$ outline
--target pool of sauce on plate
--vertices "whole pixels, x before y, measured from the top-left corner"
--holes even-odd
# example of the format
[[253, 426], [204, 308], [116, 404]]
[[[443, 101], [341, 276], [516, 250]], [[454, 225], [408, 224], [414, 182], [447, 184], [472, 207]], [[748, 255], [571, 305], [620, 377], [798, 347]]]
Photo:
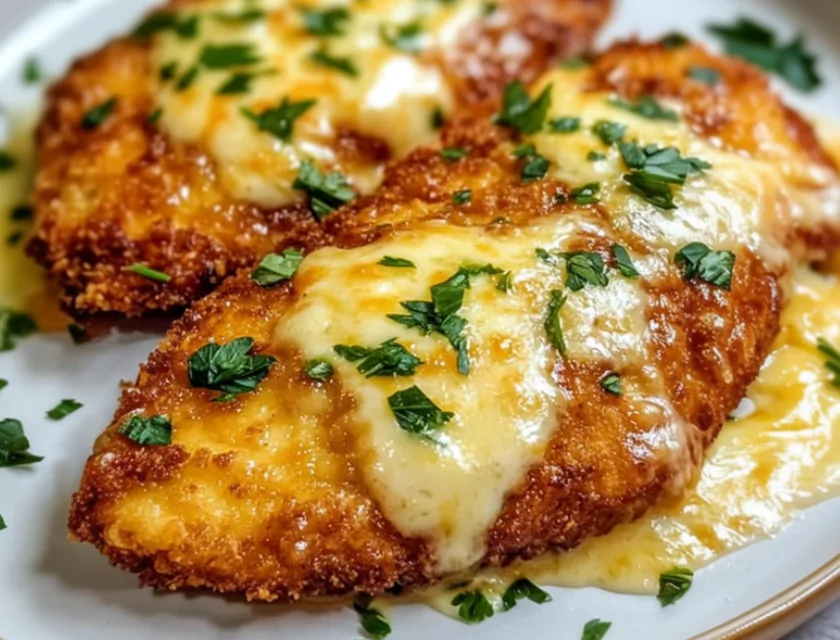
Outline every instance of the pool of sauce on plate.
[[[40, 109], [34, 107], [5, 115], [8, 135], [0, 146], [14, 157], [17, 165], [10, 171], [0, 172], [0, 266], [0, 306], [29, 313], [35, 320], [40, 331], [62, 331], [66, 329], [69, 319], [59, 310], [58, 287], [47, 278], [45, 271], [25, 254], [25, 247], [32, 225], [32, 220], [12, 220], [12, 211], [17, 207], [31, 204], [35, 164], [34, 130]], [[15, 242], [8, 241], [13, 234], [24, 234]]]

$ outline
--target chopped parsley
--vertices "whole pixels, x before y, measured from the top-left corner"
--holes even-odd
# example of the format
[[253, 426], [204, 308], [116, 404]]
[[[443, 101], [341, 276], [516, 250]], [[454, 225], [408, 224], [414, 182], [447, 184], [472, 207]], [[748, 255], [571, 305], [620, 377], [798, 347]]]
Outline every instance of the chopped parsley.
[[251, 279], [256, 283], [262, 287], [270, 287], [283, 281], [291, 279], [295, 274], [303, 259], [302, 253], [293, 249], [285, 249], [281, 254], [271, 253], [265, 256], [256, 269], [251, 272]]
[[47, 412], [46, 414], [49, 419], [56, 421], [60, 420], [83, 407], [83, 404], [73, 399], [64, 399], [55, 407]]
[[18, 340], [27, 337], [37, 330], [36, 324], [30, 315], [12, 310], [4, 307], [0, 307], [0, 352], [5, 352], [14, 349], [17, 345]]
[[652, 96], [644, 95], [637, 100], [632, 102], [617, 98], [613, 98], [608, 102], [613, 106], [628, 111], [647, 119], [675, 122], [679, 122], [679, 114], [675, 111], [663, 107]]
[[377, 377], [408, 376], [414, 375], [416, 367], [424, 363], [404, 347], [396, 342], [395, 337], [374, 348], [358, 346], [336, 345], [333, 350], [341, 357], [357, 366], [357, 370], [367, 378]]
[[349, 57], [339, 57], [331, 56], [326, 50], [322, 48], [310, 55], [309, 59], [318, 65], [330, 68], [352, 77], [357, 77], [359, 73], [358, 69]]
[[521, 578], [512, 583], [505, 592], [502, 598], [502, 603], [504, 611], [508, 611], [516, 606], [519, 600], [526, 598], [537, 604], [542, 604], [552, 601], [551, 596], [545, 591], [538, 587], [532, 582], [526, 578]]
[[407, 432], [424, 437], [430, 438], [434, 432], [441, 428], [454, 417], [453, 413], [443, 411], [415, 385], [407, 389], [397, 392], [388, 398], [390, 408], [395, 417], [399, 427]]
[[452, 147], [445, 147], [440, 152], [440, 156], [447, 162], [453, 162], [465, 157], [469, 155], [469, 150], [460, 148]]
[[198, 16], [181, 17], [178, 13], [159, 11], [150, 14], [136, 27], [132, 33], [133, 37], [139, 39], [147, 39], [159, 33], [166, 31], [171, 31], [183, 39], [189, 39], [195, 37], [198, 32]]
[[627, 130], [627, 125], [606, 120], [599, 120], [592, 126], [592, 132], [600, 138], [604, 144], [611, 145], [621, 141]]
[[355, 198], [356, 194], [341, 173], [335, 172], [324, 174], [310, 160], [304, 160], [301, 165], [299, 174], [293, 184], [293, 188], [306, 191], [310, 197], [310, 207], [317, 220], [320, 221], [338, 208]]
[[581, 640], [601, 640], [604, 638], [611, 627], [612, 623], [598, 619], [593, 619], [586, 623], [583, 629]]
[[334, 375], [334, 369], [331, 363], [327, 360], [323, 358], [309, 359], [304, 366], [304, 370], [309, 378], [320, 381], [325, 381]]
[[217, 21], [226, 24], [238, 24], [255, 22], [263, 19], [266, 15], [264, 10], [256, 8], [251, 8], [236, 12], [229, 13], [221, 12], [213, 14], [213, 18]]
[[7, 240], [7, 245], [13, 246], [19, 243], [23, 239], [24, 235], [23, 231], [17, 230], [19, 231], [14, 231], [8, 235]]
[[560, 317], [560, 311], [565, 304], [567, 299], [565, 293], [559, 290], [553, 290], [548, 304], [544, 327], [550, 343], [561, 355], [565, 355], [566, 351], [566, 345], [563, 333]]
[[249, 43], [230, 43], [232, 44], [217, 45], [209, 44], [204, 46], [199, 58], [199, 65], [215, 70], [241, 66], [249, 66], [261, 62], [261, 57], [255, 53], [255, 45]]
[[0, 517], [0, 531], [1, 531], [7, 528], [7, 526], [1, 514]]
[[234, 340], [224, 345], [210, 343], [197, 350], [188, 360], [188, 378], [192, 387], [219, 391], [223, 394], [215, 398], [213, 402], [228, 402], [234, 400], [237, 395], [252, 391], [267, 376], [269, 367], [277, 360], [272, 356], [264, 355], [249, 355], [254, 345], [254, 340], [248, 336]]
[[433, 110], [430, 117], [430, 123], [433, 129], [440, 129], [444, 126], [445, 122], [445, 116], [443, 111], [441, 107], [437, 105]]
[[625, 163], [633, 172], [623, 175], [623, 179], [635, 193], [651, 204], [663, 210], [675, 209], [674, 195], [670, 185], [683, 185], [690, 174], [701, 174], [713, 165], [698, 158], [692, 157], [684, 158], [676, 148], [660, 148], [655, 145], [641, 146], [634, 142], [620, 144], [619, 149]]
[[159, 271], [138, 263], [139, 264], [134, 264], [124, 268], [124, 271], [134, 273], [150, 280], [166, 283], [171, 281], [171, 276], [163, 272]]
[[510, 271], [505, 271], [498, 275], [496, 286], [496, 289], [502, 292], [506, 293], [511, 289], [512, 283], [513, 273]]
[[0, 421], [0, 468], [23, 466], [37, 463], [43, 460], [43, 457], [29, 453], [30, 443], [24, 432], [22, 424], [19, 420], [7, 418]]
[[574, 189], [569, 192], [569, 197], [574, 203], [587, 205], [590, 204], [595, 204], [599, 202], [600, 183], [590, 183]]
[[600, 161], [606, 159], [607, 155], [597, 151], [593, 150], [587, 153], [587, 160], [591, 162]]
[[7, 387], [9, 384], [8, 380], [0, 378], [0, 390], [1, 390]]
[[546, 174], [550, 165], [550, 161], [546, 158], [537, 153], [535, 146], [532, 144], [527, 144], [521, 146], [514, 150], [513, 155], [518, 158], [523, 158], [525, 161], [522, 166], [520, 174], [522, 182], [527, 183], [536, 181], [542, 179]]
[[112, 113], [118, 102], [118, 97], [112, 97], [106, 101], [97, 105], [87, 112], [86, 112], [81, 121], [81, 126], [86, 130], [93, 130], [100, 126], [109, 116]]
[[216, 90], [216, 95], [230, 95], [246, 93], [250, 91], [252, 82], [259, 75], [249, 72], [235, 72]]
[[577, 117], [561, 117], [549, 121], [548, 124], [549, 131], [556, 133], [573, 133], [579, 131], [581, 127], [581, 118]]
[[12, 221], [19, 222], [32, 220], [34, 213], [32, 207], [25, 205], [18, 205], [13, 208], [10, 215]]
[[183, 76], [179, 80], [176, 85], [176, 90], [180, 92], [186, 90], [193, 84], [199, 73], [199, 67], [196, 65], [187, 70]]
[[9, 153], [6, 150], [0, 149], [0, 172], [5, 172], [9, 171], [13, 169], [17, 166], [17, 160]]
[[468, 591], [458, 594], [451, 602], [452, 605], [458, 607], [458, 616], [463, 620], [472, 624], [481, 622], [494, 615], [494, 610], [493, 606], [486, 596], [481, 591]]
[[792, 86], [804, 92], [810, 92], [818, 88], [823, 83], [817, 68], [816, 56], [805, 49], [804, 37], [800, 34], [787, 44], [779, 42], [775, 33], [764, 25], [742, 16], [734, 25], [712, 24], [707, 28], [721, 39], [727, 54], [739, 57], [781, 77]]
[[336, 7], [320, 11], [305, 9], [301, 10], [301, 15], [306, 31], [312, 35], [323, 36], [334, 36], [343, 35], [346, 23], [350, 18], [350, 13], [345, 7]]
[[292, 135], [295, 121], [315, 105], [316, 100], [307, 100], [292, 102], [285, 96], [279, 106], [267, 109], [258, 114], [247, 108], [241, 109], [242, 113], [256, 124], [259, 131], [266, 132], [285, 142], [289, 141]]
[[681, 33], [677, 32], [673, 32], [664, 36], [659, 40], [659, 44], [668, 49], [677, 49], [686, 46], [689, 42], [688, 37]]
[[622, 395], [621, 377], [618, 373], [610, 372], [603, 377], [600, 381], [600, 385], [607, 393], [618, 396]]
[[825, 362], [825, 367], [834, 375], [830, 383], [834, 386], [840, 388], [840, 352], [827, 341], [821, 337], [817, 339], [818, 350], [828, 358]]
[[583, 251], [561, 253], [566, 262], [567, 272], [566, 287], [575, 292], [582, 290], [586, 284], [599, 287], [605, 287], [609, 284], [606, 274], [606, 266], [600, 253]]
[[691, 79], [706, 85], [709, 86], [714, 86], [720, 82], [722, 75], [718, 70], [710, 67], [695, 66], [688, 69], [687, 76]]
[[461, 205], [466, 204], [470, 202], [472, 198], [472, 193], [470, 189], [462, 189], [454, 193], [452, 197], [452, 202], [457, 205]]
[[383, 42], [396, 49], [408, 53], [417, 53], [421, 51], [421, 42], [423, 31], [422, 24], [417, 21], [401, 25], [381, 25], [380, 30], [380, 36]]
[[365, 632], [374, 640], [381, 640], [388, 636], [392, 630], [388, 621], [381, 612], [370, 607], [362, 602], [355, 602], [353, 605], [354, 610], [358, 613], [361, 625]]
[[685, 596], [692, 584], [694, 573], [690, 568], [675, 567], [672, 570], [662, 573], [659, 578], [659, 591], [657, 597], [662, 607], [672, 605]]
[[67, 326], [68, 333], [74, 344], [81, 344], [86, 341], [88, 337], [86, 329], [82, 326], [76, 323], [72, 323]]
[[730, 291], [735, 259], [735, 254], [730, 251], [716, 251], [711, 249], [703, 243], [695, 242], [685, 246], [675, 254], [675, 264], [683, 269], [683, 278], [687, 281], [697, 278]]
[[43, 77], [43, 73], [38, 59], [34, 57], [29, 57], [25, 63], [22, 75], [23, 81], [27, 84], [37, 84]]
[[615, 268], [625, 277], [631, 279], [639, 277], [640, 273], [636, 269], [628, 252], [625, 248], [617, 244], [613, 244], [611, 248], [611, 252], [615, 262]]
[[522, 82], [516, 81], [507, 84], [504, 89], [502, 110], [495, 118], [495, 123], [513, 128], [523, 134], [532, 134], [541, 130], [545, 121], [549, 109], [551, 105], [551, 95], [552, 85], [547, 85], [533, 101]]
[[163, 113], [163, 108], [156, 108], [149, 116], [147, 119], [147, 123], [150, 125], [155, 125], [159, 120]]
[[167, 417], [160, 415], [150, 417], [135, 415], [130, 418], [120, 427], [119, 432], [130, 440], [141, 446], [167, 446], [171, 444], [172, 438], [172, 425]]
[[177, 74], [178, 67], [179, 65], [177, 61], [172, 61], [165, 64], [160, 68], [159, 73], [159, 77], [161, 81], [167, 81], [173, 79]]
[[388, 267], [399, 268], [416, 268], [416, 264], [409, 260], [401, 258], [389, 256], [384, 256], [377, 264]]

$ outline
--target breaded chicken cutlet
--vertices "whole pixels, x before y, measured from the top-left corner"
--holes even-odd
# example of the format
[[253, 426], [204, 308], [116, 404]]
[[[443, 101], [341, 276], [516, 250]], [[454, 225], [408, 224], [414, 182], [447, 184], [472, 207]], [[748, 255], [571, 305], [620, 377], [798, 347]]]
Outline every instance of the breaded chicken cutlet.
[[325, 0], [294, 3], [283, 0], [234, 3], [217, 0], [177, 0], [147, 18], [133, 33], [78, 61], [49, 91], [46, 112], [38, 131], [39, 168], [36, 187], [36, 228], [27, 250], [61, 284], [63, 308], [77, 321], [91, 327], [151, 316], [174, 316], [240, 268], [248, 266], [269, 251], [322, 243], [321, 219], [343, 203], [378, 186], [386, 162], [436, 138], [436, 128], [454, 111], [499, 98], [505, 84], [515, 78], [531, 81], [560, 58], [584, 52], [609, 10], [610, 0], [516, 0], [490, 4], [477, 0], [447, 3], [436, 0], [371, 0], [349, 6]]
[[[495, 566], [570, 547], [637, 517], [661, 498], [680, 496], [724, 422], [755, 378], [778, 330], [788, 272], [795, 261], [822, 259], [838, 242], [838, 174], [805, 121], [781, 103], [758, 70], [691, 45], [676, 48], [630, 43], [610, 49], [585, 69], [551, 71], [525, 93], [510, 97], [495, 119], [456, 120], [443, 131], [444, 149], [419, 149], [389, 168], [383, 187], [326, 219], [323, 249], [275, 256], [254, 273], [234, 277], [183, 315], [124, 393], [113, 422], [97, 442], [70, 511], [71, 536], [96, 545], [115, 564], [140, 574], [143, 584], [166, 589], [201, 587], [267, 600], [421, 587], [480, 566]], [[697, 82], [688, 72], [702, 66], [715, 83]]]

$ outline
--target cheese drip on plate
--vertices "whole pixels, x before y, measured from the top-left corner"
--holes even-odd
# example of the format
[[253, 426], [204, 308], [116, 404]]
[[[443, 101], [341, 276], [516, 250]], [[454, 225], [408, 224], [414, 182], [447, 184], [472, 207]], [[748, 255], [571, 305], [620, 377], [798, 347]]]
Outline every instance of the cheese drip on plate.
[[[235, 196], [265, 207], [277, 207], [303, 200], [304, 192], [292, 188], [302, 162], [308, 159], [326, 170], [340, 170], [360, 192], [369, 192], [379, 185], [381, 166], [375, 159], [365, 163], [344, 162], [339, 138], [345, 132], [385, 141], [391, 153], [398, 156], [435, 139], [435, 113], [448, 113], [454, 106], [453, 92], [441, 68], [443, 54], [482, 13], [483, 1], [469, 0], [448, 3], [435, 0], [368, 0], [364, 2], [317, 0], [300, 3], [285, 0], [217, 0], [184, 5], [179, 14], [182, 20], [199, 15], [196, 37], [184, 37], [171, 29], [156, 35], [152, 49], [153, 70], [165, 76], [157, 81], [157, 102], [161, 110], [161, 126], [177, 139], [202, 145], [215, 159], [224, 185]], [[258, 116], [281, 106], [285, 99], [292, 104], [315, 102], [292, 119], [286, 139], [260, 129], [257, 123], [243, 113], [243, 108]], [[237, 92], [223, 89], [238, 73], [245, 88]], [[223, 55], [225, 47], [238, 47], [240, 56]], [[235, 19], [256, 11], [254, 19]], [[206, 53], [215, 50], [216, 59]]]

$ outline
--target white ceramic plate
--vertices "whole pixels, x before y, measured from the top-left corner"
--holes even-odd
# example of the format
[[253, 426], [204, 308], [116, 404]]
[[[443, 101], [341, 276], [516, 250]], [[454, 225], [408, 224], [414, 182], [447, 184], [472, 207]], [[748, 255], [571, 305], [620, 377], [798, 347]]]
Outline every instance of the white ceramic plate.
[[[0, 638], [7, 640], [109, 640], [205, 638], [325, 640], [352, 640], [360, 635], [356, 616], [347, 609], [312, 611], [273, 605], [252, 605], [208, 595], [160, 594], [138, 589], [136, 578], [113, 568], [91, 547], [68, 543], [65, 533], [67, 507], [94, 439], [110, 420], [119, 391], [118, 380], [135, 378], [137, 366], [155, 345], [156, 336], [123, 335], [78, 348], [64, 335], [43, 335], [26, 340], [15, 352], [0, 354], [0, 376], [12, 382], [0, 395], [0, 414], [23, 420], [34, 450], [47, 460], [29, 469], [4, 470], [0, 479], [0, 509], [9, 527], [0, 534]], [[840, 554], [840, 503], [839, 499], [808, 510], [775, 538], [727, 557], [700, 572], [689, 595], [678, 606], [661, 609], [654, 598], [617, 595], [593, 589], [553, 591], [553, 603], [540, 607], [524, 605], [472, 628], [418, 606], [399, 606], [392, 614], [393, 640], [547, 638], [577, 640], [586, 621], [597, 617], [614, 622], [608, 640], [760, 637], [778, 638], [808, 610], [826, 601], [826, 587], [838, 571], [831, 561]], [[813, 96], [787, 95], [791, 103], [807, 112], [840, 119], [840, 44], [834, 36], [840, 31], [840, 3], [829, 0], [616, 0], [619, 6], [601, 42], [635, 34], [652, 37], [674, 29], [704, 39], [703, 25], [711, 21], [731, 21], [741, 13], [761, 19], [788, 36], [801, 29], [819, 55], [825, 86]], [[0, 45], [0, 99], [5, 107], [20, 108], [32, 103], [34, 89], [22, 87], [19, 72], [27, 56], [35, 52], [50, 75], [59, 75], [73, 58], [128, 28], [156, 0], [79, 0], [52, 3]], [[44, 412], [63, 398], [77, 398], [85, 407], [59, 423], [45, 421]], [[0, 0], [0, 15], [11, 2]], [[773, 599], [773, 605], [755, 609]]]

